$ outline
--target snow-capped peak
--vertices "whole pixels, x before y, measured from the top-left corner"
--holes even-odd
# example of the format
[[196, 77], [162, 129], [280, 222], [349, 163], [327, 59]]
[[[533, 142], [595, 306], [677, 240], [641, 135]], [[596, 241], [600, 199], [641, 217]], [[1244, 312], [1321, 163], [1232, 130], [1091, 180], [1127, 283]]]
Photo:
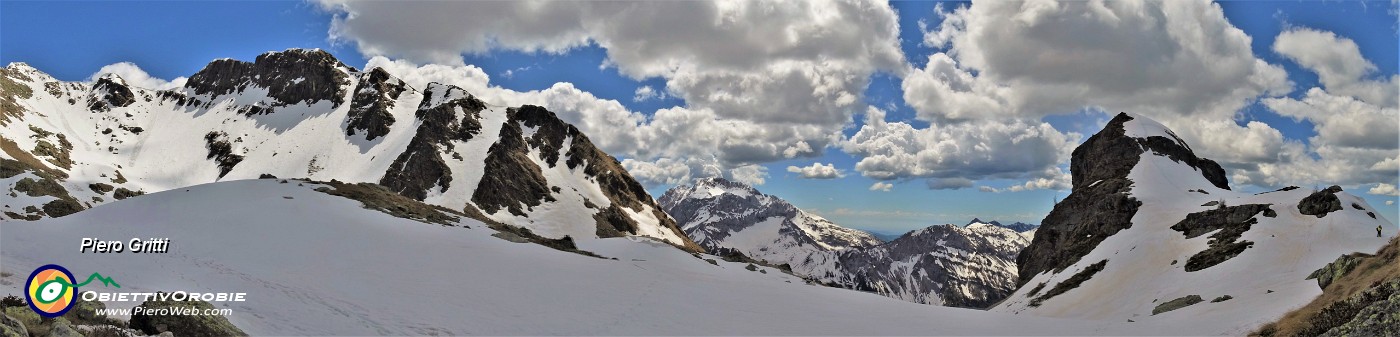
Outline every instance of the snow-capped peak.
[[1009, 229], [979, 222], [965, 228], [952, 225], [939, 225], [911, 232], [889, 243], [882, 243], [868, 232], [842, 227], [831, 221], [798, 208], [775, 196], [764, 194], [747, 185], [718, 178], [703, 178], [690, 185], [677, 186], [666, 192], [658, 201], [694, 240], [710, 252], [722, 255], [739, 255], [776, 265], [788, 265], [795, 274], [824, 283], [868, 291], [913, 302], [942, 305], [984, 307], [1002, 298], [1014, 288], [1016, 271], [1014, 256], [1027, 242], [1026, 238]]
[[[1159, 123], [1139, 115], [1118, 114], [1107, 126], [1073, 151], [1071, 162], [1074, 184], [1070, 195], [1058, 203], [1033, 235], [1034, 241], [1018, 257], [1020, 289], [993, 310], [1047, 316], [1146, 322], [1184, 319], [1193, 323], [1191, 328], [1218, 334], [1246, 334], [1253, 325], [1272, 320], [1316, 297], [1319, 289], [1306, 276], [1344, 254], [1374, 251], [1389, 239], [1375, 236], [1376, 226], [1394, 227], [1362, 200], [1335, 187], [1315, 192], [1296, 188], [1257, 194], [1229, 190], [1226, 171], [1213, 161], [1195, 155], [1185, 141]], [[1184, 308], [1163, 309], [1163, 303], [1196, 300]], [[1207, 304], [1199, 299], [1216, 299]]]

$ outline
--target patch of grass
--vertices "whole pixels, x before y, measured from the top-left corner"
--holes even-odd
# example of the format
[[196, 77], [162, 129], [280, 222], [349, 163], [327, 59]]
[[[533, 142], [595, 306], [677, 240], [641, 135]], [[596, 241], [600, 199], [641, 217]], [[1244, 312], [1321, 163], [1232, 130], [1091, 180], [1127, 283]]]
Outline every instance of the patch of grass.
[[369, 183], [348, 184], [334, 180], [323, 183], [331, 188], [318, 188], [316, 191], [360, 201], [364, 208], [380, 211], [396, 217], [449, 226], [456, 226], [464, 214], [438, 206], [429, 205], [397, 194], [380, 185]]
[[32, 97], [33, 92], [28, 86], [20, 83], [15, 80], [27, 81], [31, 80], [29, 77], [19, 72], [5, 68], [0, 68], [0, 125], [7, 125], [11, 117], [19, 118], [26, 109], [18, 104], [19, 100]]
[[[1260, 336], [1310, 336], [1319, 334], [1348, 321], [1361, 309], [1355, 305], [1365, 301], [1367, 297], [1377, 297], [1389, 284], [1400, 284], [1400, 264], [1394, 261], [1400, 261], [1400, 238], [1394, 238], [1374, 255], [1362, 258], [1357, 267], [1335, 279], [1324, 289], [1322, 294], [1304, 306], [1286, 314], [1277, 321], [1264, 325], [1250, 335]], [[1368, 292], [1370, 296], [1358, 296]], [[1390, 286], [1392, 290], [1397, 286]]]
[[352, 184], [333, 180], [329, 182], [312, 182], [330, 186], [317, 188], [316, 191], [360, 201], [363, 207], [383, 212], [396, 217], [449, 226], [467, 226], [459, 224], [461, 216], [483, 222], [490, 228], [501, 232], [497, 237], [512, 241], [522, 240], [563, 251], [599, 258], [605, 258], [594, 253], [578, 249], [572, 238], [568, 236], [556, 239], [539, 236], [527, 228], [507, 225], [488, 218], [476, 208], [469, 205], [460, 211], [434, 205], [430, 205], [393, 192], [383, 186], [371, 183], [362, 183]]
[[71, 169], [72, 163], [69, 150], [71, 149], [71, 144], [66, 148], [56, 146], [44, 140], [39, 140], [36, 145], [32, 153], [39, 156], [47, 156], [51, 158], [48, 162], [65, 169]]
[[18, 147], [18, 144], [0, 135], [0, 150], [15, 160], [4, 159], [0, 159], [0, 177], [7, 177], [27, 171], [32, 171], [41, 177], [53, 179], [67, 179], [68, 175], [61, 171], [49, 167], [42, 161]]
[[1233, 297], [1229, 295], [1225, 295], [1218, 297], [1210, 301], [1210, 303], [1216, 303], [1225, 301], [1229, 300], [1234, 298]]

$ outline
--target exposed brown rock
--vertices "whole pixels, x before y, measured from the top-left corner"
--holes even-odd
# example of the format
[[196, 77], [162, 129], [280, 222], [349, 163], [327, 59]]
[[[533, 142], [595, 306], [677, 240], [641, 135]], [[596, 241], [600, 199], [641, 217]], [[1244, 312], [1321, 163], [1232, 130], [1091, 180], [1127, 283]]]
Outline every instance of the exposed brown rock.
[[325, 100], [332, 102], [334, 108], [343, 103], [344, 95], [350, 80], [345, 71], [355, 71], [352, 67], [345, 65], [330, 54], [321, 50], [290, 49], [282, 52], [271, 52], [260, 55], [252, 62], [224, 59], [214, 61], [188, 79], [185, 87], [193, 90], [197, 94], [223, 95], [242, 91], [251, 86], [267, 88], [269, 97], [275, 100], [271, 106], [248, 110], [247, 114], [270, 113], [277, 107], [305, 103], [309, 104]]
[[352, 100], [347, 121], [346, 132], [348, 136], [355, 136], [357, 130], [364, 133], [366, 140], [373, 140], [386, 134], [395, 121], [389, 111], [402, 92], [407, 91], [407, 86], [401, 81], [393, 77], [381, 68], [375, 68], [367, 73], [361, 74], [359, 83], [354, 90], [355, 95]]
[[[437, 185], [442, 191], [448, 189], [452, 181], [451, 171], [440, 155], [454, 150], [451, 141], [468, 141], [481, 131], [480, 113], [485, 107], [484, 103], [454, 86], [440, 85], [433, 82], [424, 91], [424, 98], [415, 114], [421, 122], [414, 136], [404, 152], [397, 157], [380, 180], [380, 184], [399, 194], [419, 200], [426, 198], [428, 190]], [[433, 106], [434, 97], [455, 97], [454, 98]], [[455, 115], [459, 109], [466, 114], [459, 121]]]

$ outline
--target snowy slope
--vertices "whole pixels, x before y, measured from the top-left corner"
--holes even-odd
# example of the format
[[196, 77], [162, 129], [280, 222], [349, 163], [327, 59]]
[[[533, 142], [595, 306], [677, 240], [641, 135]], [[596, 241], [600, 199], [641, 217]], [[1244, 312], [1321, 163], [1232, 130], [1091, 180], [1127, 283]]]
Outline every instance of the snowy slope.
[[795, 274], [826, 284], [871, 292], [916, 303], [969, 307], [986, 307], [1000, 300], [1015, 289], [1016, 270], [1015, 255], [1029, 243], [1029, 239], [1012, 230], [988, 223], [975, 222], [965, 227], [943, 225], [910, 232], [885, 244], [864, 231], [845, 228], [799, 209], [778, 197], [762, 193], [750, 186], [717, 178], [704, 178], [691, 185], [678, 186], [666, 192], [659, 200], [659, 204], [675, 217], [687, 234], [708, 251], [722, 255], [733, 252], [772, 264], [789, 266]]
[[[1319, 217], [1300, 213], [1299, 202], [1315, 192], [1305, 188], [1254, 194], [1225, 189], [1220, 167], [1191, 155], [1187, 144], [1160, 124], [1141, 116], [1122, 114], [1078, 150], [1073, 161], [1095, 161], [1098, 169], [1077, 167], [1073, 194], [1089, 193], [1090, 198], [1101, 200], [1126, 195], [1126, 206], [1096, 207], [1102, 214], [1060, 214], [1065, 209], [1077, 209], [1081, 197], [1073, 195], [1061, 202], [1037, 231], [1037, 237], [1020, 257], [1022, 268], [1048, 254], [1062, 254], [1082, 243], [1078, 238], [1101, 240], [1071, 265], [1023, 275], [1023, 287], [992, 311], [1054, 317], [1143, 322], [1190, 322], [1189, 332], [1242, 334], [1320, 295], [1316, 282], [1306, 279], [1308, 274], [1346, 253], [1374, 251], [1390, 239], [1375, 237], [1376, 225], [1395, 226], [1378, 214], [1364, 200], [1346, 192], [1334, 193], [1342, 208]], [[1196, 294], [1206, 302], [1152, 315], [1159, 304]], [[1092, 275], [1077, 286], [1048, 299], [1043, 296], [1076, 275]], [[1086, 155], [1122, 151], [1121, 143], [1142, 153], [1132, 158], [1110, 158]], [[1124, 178], [1102, 169], [1120, 164], [1131, 165]], [[1096, 190], [1125, 178], [1128, 183], [1121, 192]], [[1214, 246], [1238, 248], [1238, 255], [1206, 253]], [[1192, 221], [1226, 213], [1232, 213], [1229, 221]], [[1120, 216], [1132, 216], [1129, 224], [1100, 222]], [[1057, 223], [1073, 216], [1086, 226]], [[1118, 232], [1105, 235], [1093, 228], [1116, 228]], [[1215, 226], [1194, 230], [1182, 230], [1194, 224]], [[1210, 301], [1224, 295], [1233, 298], [1215, 304]], [[1063, 255], [1055, 255], [1058, 261], [1074, 262]], [[1228, 238], [1232, 230], [1239, 238]]]
[[0, 219], [31, 219], [60, 216], [142, 192], [155, 192], [210, 182], [257, 178], [267, 173], [278, 177], [379, 183], [407, 196], [454, 209], [477, 208], [498, 221], [530, 228], [541, 235], [583, 237], [637, 235], [651, 236], [698, 250], [615, 160], [592, 145], [584, 135], [542, 108], [488, 106], [460, 88], [434, 83], [414, 89], [380, 68], [363, 71], [344, 65], [324, 51], [295, 49], [263, 54], [254, 62], [217, 59], [175, 90], [155, 90], [127, 85], [121, 78], [111, 74], [93, 82], [63, 82], [20, 62], [0, 69], [0, 81], [7, 90], [0, 94], [0, 183]]
[[[495, 231], [469, 219], [459, 223], [471, 228], [420, 223], [361, 208], [355, 201], [312, 191], [313, 185], [279, 184], [271, 179], [225, 182], [181, 188], [104, 205], [66, 217], [0, 223], [0, 269], [9, 275], [0, 280], [0, 291], [16, 294], [31, 269], [54, 262], [78, 273], [100, 272], [120, 282], [122, 291], [246, 291], [248, 301], [215, 305], [233, 309], [229, 321], [252, 335], [637, 335], [1009, 335], [1046, 334], [1067, 335], [1169, 333], [1174, 326], [1069, 320], [920, 305], [859, 292], [804, 284], [801, 280], [770, 269], [746, 270], [744, 264], [720, 262], [715, 265], [642, 237], [579, 240], [579, 247], [617, 260], [590, 257], [490, 237]], [[73, 248], [82, 237], [124, 240], [134, 236], [170, 237], [171, 254], [83, 254]], [[132, 307], [134, 302], [107, 302], [109, 307]]]

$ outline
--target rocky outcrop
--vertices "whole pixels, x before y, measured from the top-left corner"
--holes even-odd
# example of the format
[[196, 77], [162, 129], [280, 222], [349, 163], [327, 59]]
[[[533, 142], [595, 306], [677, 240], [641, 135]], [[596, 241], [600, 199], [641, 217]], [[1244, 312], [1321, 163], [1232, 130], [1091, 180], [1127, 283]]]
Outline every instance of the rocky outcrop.
[[1395, 334], [1395, 327], [1400, 325], [1400, 263], [1400, 239], [1392, 238], [1389, 243], [1373, 254], [1360, 253], [1342, 256], [1335, 261], [1312, 273], [1309, 278], [1317, 278], [1324, 292], [1309, 303], [1285, 315], [1274, 322], [1266, 324], [1250, 335], [1257, 336], [1386, 336]]
[[1131, 220], [1142, 203], [1129, 194], [1134, 183], [1127, 178], [1144, 153], [1150, 152], [1192, 167], [1214, 186], [1224, 189], [1229, 189], [1224, 170], [1214, 161], [1197, 157], [1186, 143], [1170, 131], [1165, 131], [1165, 136], [1132, 137], [1128, 135], [1124, 125], [1134, 118], [1121, 112], [1100, 131], [1074, 150], [1071, 158], [1072, 188], [1071, 194], [1054, 207], [1051, 212], [1042, 222], [1031, 244], [1018, 256], [1019, 284], [1023, 285], [1036, 275], [1048, 271], [1058, 272], [1077, 262], [1106, 238], [1132, 226]]
[[[1342, 322], [1337, 324], [1318, 336], [1326, 337], [1341, 336], [1381, 336], [1395, 334], [1400, 326], [1400, 280], [1393, 280], [1367, 289], [1345, 301], [1336, 303], [1324, 310], [1323, 322]], [[1319, 324], [1325, 326], [1331, 324]]]
[[[507, 109], [506, 121], [500, 132], [500, 138], [488, 151], [483, 178], [472, 196], [472, 201], [488, 214], [504, 209], [513, 214], [522, 215], [531, 207], [557, 200], [552, 194], [560, 191], [544, 178], [541, 165], [551, 168], [564, 164], [569, 170], [578, 170], [598, 184], [609, 204], [602, 208], [593, 216], [597, 237], [615, 237], [638, 234], [640, 225], [629, 213], [650, 212], [649, 216], [658, 220], [662, 230], [674, 233], [682, 240], [677, 245], [690, 251], [700, 251], [701, 247], [685, 236], [674, 220], [657, 205], [642, 185], [632, 178], [616, 159], [599, 149], [577, 128], [561, 120], [552, 112], [538, 106], [526, 105], [519, 108]], [[531, 158], [532, 149], [538, 157]]]
[[368, 72], [360, 75], [360, 80], [355, 89], [347, 119], [346, 132], [347, 137], [356, 135], [357, 130], [365, 135], [365, 140], [373, 140], [386, 134], [395, 121], [389, 110], [394, 107], [395, 102], [408, 87], [404, 82], [394, 77], [381, 68], [374, 68]]
[[29, 331], [23, 322], [6, 314], [6, 308], [0, 306], [0, 335], [7, 337], [29, 337]]
[[[1029, 305], [1033, 307], [1041, 305], [1045, 301], [1079, 287], [1083, 282], [1087, 281], [1106, 267], [1107, 261], [1106, 259], [1086, 267], [1065, 280], [1057, 284], [1044, 294], [1032, 299]], [[1039, 285], [1036, 289], [1040, 289]]]
[[106, 110], [112, 107], [124, 107], [128, 106], [135, 101], [135, 95], [127, 85], [123, 79], [115, 75], [110, 74], [100, 78], [93, 84], [92, 91], [92, 96], [89, 102], [89, 109], [94, 110]]
[[471, 200], [487, 213], [494, 213], [502, 209], [508, 210], [511, 214], [524, 215], [529, 208], [538, 206], [544, 201], [555, 201], [550, 192], [549, 186], [540, 169], [529, 156], [529, 148], [522, 128], [519, 122], [509, 122], [517, 120], [520, 109], [507, 109], [508, 121], [501, 129], [499, 141], [491, 146], [488, 153], [483, 177]]
[[[1126, 178], [1139, 159], [1145, 148], [1140, 139], [1127, 136], [1123, 125], [1134, 118], [1120, 113], [1100, 131], [1074, 150], [1071, 157], [1072, 189], [1071, 194], [1055, 206], [1043, 221], [1031, 243], [1017, 258], [1019, 276], [1017, 285], [1023, 285], [1036, 275], [1048, 271], [1059, 272], [1076, 263], [1106, 238], [1132, 226], [1131, 220], [1142, 203], [1129, 195], [1133, 182]], [[1173, 143], [1158, 142], [1151, 142], [1162, 151], [1175, 152]]]
[[220, 131], [211, 131], [204, 136], [205, 146], [208, 152], [206, 158], [214, 160], [220, 171], [218, 177], [221, 178], [228, 174], [236, 165], [242, 161], [244, 157], [241, 155], [233, 153], [233, 146], [227, 133]]
[[1253, 242], [1240, 240], [1241, 235], [1259, 222], [1254, 216], [1261, 213], [1266, 217], [1276, 217], [1277, 213], [1270, 209], [1268, 204], [1248, 204], [1236, 206], [1221, 206], [1217, 209], [1189, 214], [1181, 221], [1171, 227], [1171, 229], [1181, 232], [1188, 238], [1194, 238], [1207, 233], [1215, 232], [1210, 238], [1207, 249], [1190, 257], [1184, 267], [1187, 272], [1202, 270], [1221, 263], [1234, 257], [1253, 246]]
[[1199, 303], [1203, 302], [1204, 300], [1200, 295], [1189, 295], [1183, 297], [1177, 298], [1163, 303], [1154, 308], [1151, 315], [1155, 315], [1170, 311], [1176, 310], [1182, 308]]
[[1315, 192], [1301, 200], [1298, 204], [1298, 208], [1301, 214], [1308, 215], [1312, 215], [1321, 218], [1334, 211], [1339, 211], [1343, 209], [1340, 199], [1334, 194], [1343, 191], [1341, 187], [1334, 185], [1323, 190]]
[[[486, 105], [478, 99], [455, 86], [432, 83], [424, 91], [424, 97], [414, 115], [421, 123], [406, 149], [396, 158], [378, 183], [400, 194], [420, 201], [425, 199], [430, 189], [436, 187], [443, 192], [450, 187], [453, 179], [450, 169], [442, 158], [442, 153], [451, 152], [454, 148], [453, 141], [466, 142], [481, 131], [480, 114]], [[463, 114], [459, 119], [458, 110]], [[491, 165], [488, 161], [487, 171]]]
[[1372, 255], [1361, 253], [1339, 256], [1335, 261], [1326, 265], [1310, 274], [1307, 279], [1316, 279], [1320, 289], [1326, 290], [1330, 284], [1340, 279], [1353, 270], [1362, 262]]
[[271, 52], [260, 55], [252, 62], [224, 59], [214, 61], [188, 79], [185, 86], [199, 95], [209, 95], [213, 97], [242, 92], [252, 87], [265, 88], [272, 102], [266, 106], [247, 111], [251, 113], [271, 113], [277, 107], [299, 104], [312, 104], [322, 101], [330, 101], [335, 108], [343, 103], [350, 77], [349, 72], [356, 70], [344, 64], [330, 54], [321, 50], [290, 49], [282, 52]]

